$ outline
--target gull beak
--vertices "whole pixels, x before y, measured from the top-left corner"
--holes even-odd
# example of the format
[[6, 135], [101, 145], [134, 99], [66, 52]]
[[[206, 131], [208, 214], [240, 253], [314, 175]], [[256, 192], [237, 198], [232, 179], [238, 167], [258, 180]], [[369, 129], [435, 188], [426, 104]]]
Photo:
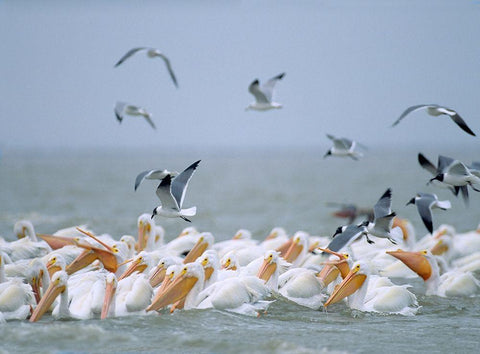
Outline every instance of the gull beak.
[[111, 282], [107, 282], [105, 290], [105, 296], [103, 306], [102, 305], [101, 318], [102, 320], [106, 318], [108, 315], [109, 310], [116, 291], [116, 283], [117, 282], [113, 281]]
[[299, 243], [298, 239], [294, 241], [293, 241], [285, 254], [284, 258], [287, 262], [291, 263], [295, 261], [303, 250], [303, 246]]
[[430, 278], [432, 272], [432, 268], [428, 260], [425, 256], [427, 252], [410, 252], [404, 251], [400, 249], [396, 251], [387, 251], [386, 253], [400, 260], [401, 261], [426, 281]]
[[339, 301], [348, 296], [349, 296], [359, 289], [363, 284], [367, 276], [364, 274], [358, 274], [358, 269], [354, 267], [348, 274], [345, 278], [340, 284], [336, 286], [333, 292], [327, 301], [323, 306], [326, 307]]
[[189, 252], [184, 259], [183, 263], [185, 264], [193, 262], [199, 257], [200, 257], [203, 253], [208, 247], [208, 243], [204, 241], [204, 237], [200, 237], [196, 244], [194, 246]]
[[272, 275], [273, 275], [277, 267], [277, 266], [276, 262], [272, 262], [265, 258], [256, 276], [267, 283]]
[[152, 301], [152, 304], [146, 308], [146, 311], [160, 310], [162, 308], [170, 304], [172, 304], [185, 298], [199, 279], [191, 275], [187, 277], [183, 271], [182, 273], [166, 287], [163, 291], [159, 291]]
[[140, 273], [142, 273], [147, 267], [146, 263], [142, 263], [142, 259], [138, 258], [134, 260], [133, 260], [129, 267], [125, 270], [125, 272], [118, 278], [118, 282], [119, 281], [129, 276], [135, 272], [136, 270]]
[[158, 265], [149, 280], [151, 286], [154, 288], [164, 281], [166, 273], [166, 268], [162, 265]]
[[293, 239], [290, 239], [286, 241], [286, 242], [276, 249], [276, 251], [280, 253], [280, 257], [281, 255], [284, 259], [286, 253], [289, 249], [293, 242]]
[[59, 249], [65, 246], [70, 245], [76, 245], [75, 239], [73, 238], [60, 236], [56, 236], [43, 234], [37, 234], [37, 236], [44, 240], [52, 249], [53, 250]]
[[60, 293], [64, 292], [66, 288], [65, 285], [58, 286], [58, 282], [51, 282], [46, 292], [38, 304], [31, 316], [29, 322], [35, 322], [41, 319], [44, 314], [50, 307], [53, 302], [57, 297]]

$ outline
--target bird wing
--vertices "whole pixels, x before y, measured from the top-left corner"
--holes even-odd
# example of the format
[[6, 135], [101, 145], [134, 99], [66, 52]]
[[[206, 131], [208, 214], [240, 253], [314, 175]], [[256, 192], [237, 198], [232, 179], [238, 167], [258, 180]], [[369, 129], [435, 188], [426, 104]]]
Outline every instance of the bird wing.
[[461, 161], [456, 160], [451, 164], [449, 165], [448, 169], [448, 173], [452, 174], [463, 175], [468, 175], [468, 171], [466, 167]]
[[391, 190], [392, 189], [388, 188], [385, 193], [381, 196], [377, 203], [375, 204], [374, 209], [375, 224], [377, 223], [377, 219], [379, 219], [388, 215], [391, 213]]
[[144, 179], [155, 179], [162, 180], [168, 174], [173, 174], [167, 170], [166, 169], [162, 170], [158, 169], [153, 169], [155, 170], [147, 170], [142, 172], [138, 174], [135, 180], [135, 191]]
[[168, 175], [163, 178], [161, 182], [157, 188], [156, 193], [161, 202], [162, 208], [167, 209], [172, 209], [180, 212], [180, 208], [176, 200], [172, 195], [171, 190], [171, 186], [172, 180], [170, 175]]
[[266, 95], [265, 94], [260, 88], [258, 79], [255, 79], [249, 86], [249, 91], [255, 98], [258, 103], [268, 103], [270, 102]]
[[425, 226], [432, 235], [432, 231], [433, 233], [432, 214], [431, 207], [434, 202], [435, 202], [435, 198], [432, 198], [432, 196], [427, 194], [422, 194], [420, 199], [416, 200], [415, 204], [422, 220]]
[[396, 215], [394, 212], [387, 215], [380, 217], [375, 217], [374, 224], [374, 229], [378, 230], [382, 230], [386, 232], [390, 232], [392, 226], [393, 220], [393, 219]]
[[328, 245], [327, 248], [335, 252], [338, 252], [349, 245], [359, 237], [362, 235], [365, 230], [365, 227], [360, 227], [356, 225], [350, 225], [341, 233], [336, 235], [333, 239]]
[[418, 161], [421, 166], [428, 171], [433, 175], [436, 176], [438, 173], [437, 167], [430, 162], [423, 154], [419, 153], [418, 156]]
[[261, 90], [265, 95], [269, 102], [271, 102], [273, 97], [274, 89], [275, 84], [285, 76], [285, 72], [280, 74], [272, 78], [265, 83], [261, 86]]
[[179, 208], [182, 207], [186, 189], [191, 178], [195, 170], [199, 164], [201, 160], [198, 160], [188, 167], [181, 173], [176, 177], [173, 180], [171, 184], [171, 194], [175, 200]]
[[452, 158], [441, 155], [439, 155], [438, 158], [438, 164], [436, 174], [439, 174], [445, 172], [447, 169], [455, 160]]
[[114, 67], [116, 67], [123, 63], [125, 60], [132, 56], [139, 51], [149, 49], [145, 47], [138, 47], [130, 50], [116, 63]]
[[145, 114], [147, 115], [143, 115], [147, 122], [151, 125], [153, 129], [156, 129], [156, 127], [149, 114]]
[[123, 119], [124, 112], [125, 106], [126, 108], [127, 103], [123, 102], [117, 102], [114, 108], [114, 110], [117, 120], [121, 123]]
[[404, 117], [413, 112], [422, 109], [427, 108], [433, 106], [430, 104], [421, 104], [419, 105], [415, 105], [407, 108], [400, 116], [392, 125], [392, 127], [398, 124]]
[[156, 55], [160, 57], [164, 60], [165, 63], [170, 76], [175, 86], [178, 88], [178, 83], [176, 77], [174, 73], [169, 59], [162, 53], [157, 53]]
[[354, 149], [355, 142], [346, 138], [342, 138], [334, 140], [334, 144], [336, 148], [342, 148], [348, 150], [349, 150], [352, 148]]
[[469, 134], [473, 136], [476, 136], [474, 132], [469, 128], [464, 120], [460, 116], [456, 111], [449, 109], [445, 107], [440, 107], [436, 109], [438, 110], [438, 111], [447, 115], [463, 130]]

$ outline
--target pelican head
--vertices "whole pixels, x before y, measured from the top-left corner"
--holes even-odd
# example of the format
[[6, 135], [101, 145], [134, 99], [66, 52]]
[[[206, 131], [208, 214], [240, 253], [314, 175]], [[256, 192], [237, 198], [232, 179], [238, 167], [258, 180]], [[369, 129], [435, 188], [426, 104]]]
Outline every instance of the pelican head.
[[362, 287], [369, 273], [369, 269], [366, 263], [362, 262], [356, 262], [352, 267], [350, 271], [340, 284], [337, 286], [327, 301], [325, 302], [324, 307], [326, 307], [339, 301], [346, 297], [350, 296], [355, 292]]
[[43, 296], [32, 314], [30, 318], [30, 322], [35, 322], [41, 319], [45, 312], [49, 309], [51, 305], [58, 295], [66, 291], [67, 287], [68, 274], [64, 271], [60, 271], [55, 273], [52, 277], [50, 284], [47, 290]]

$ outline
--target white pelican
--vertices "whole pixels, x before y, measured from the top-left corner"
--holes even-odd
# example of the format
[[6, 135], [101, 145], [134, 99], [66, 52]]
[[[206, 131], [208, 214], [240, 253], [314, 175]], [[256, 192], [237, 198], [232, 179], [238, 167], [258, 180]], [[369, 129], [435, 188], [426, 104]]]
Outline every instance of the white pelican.
[[2, 249], [9, 257], [14, 262], [23, 259], [29, 259], [44, 256], [53, 250], [49, 246], [45, 241], [38, 241], [38, 239], [31, 222], [26, 220], [20, 220], [14, 224], [14, 233], [18, 236], [19, 240], [4, 244], [1, 245]]
[[289, 263], [281, 257], [279, 252], [271, 250], [266, 252], [263, 258], [263, 261], [256, 274], [258, 278], [264, 281], [266, 286], [271, 290], [278, 292], [278, 283], [280, 274], [284, 273], [292, 264]]
[[183, 264], [183, 259], [176, 257], [172, 257], [168, 256], [161, 259], [155, 268], [152, 269], [149, 274], [149, 279], [150, 283], [153, 288], [157, 287], [159, 284], [163, 282], [166, 276], [167, 270], [170, 266]]
[[284, 297], [300, 305], [314, 309], [319, 309], [322, 305], [326, 297], [327, 296], [322, 293], [323, 287], [320, 281], [316, 276], [316, 272], [310, 269], [302, 268], [293, 268], [280, 275], [278, 282], [279, 288], [279, 293]]
[[272, 250], [278, 250], [278, 248], [285, 244], [289, 239], [288, 235], [284, 228], [280, 227], [274, 227], [270, 232], [263, 242], [259, 243], [264, 249], [265, 251]]
[[[326, 307], [341, 300], [346, 297], [348, 297], [347, 303], [350, 308], [366, 312], [376, 312], [392, 314], [413, 315], [418, 311], [418, 304], [415, 295], [407, 289], [408, 285], [393, 285], [387, 278], [371, 275], [367, 264], [361, 261], [354, 263], [351, 270], [339, 286], [337, 286], [327, 301], [324, 305]], [[373, 286], [369, 286], [370, 281]]]
[[34, 322], [38, 321], [50, 307], [57, 297], [57, 296], [61, 294], [59, 302], [52, 313], [53, 316], [57, 318], [70, 318], [71, 316], [68, 306], [69, 306], [68, 289], [67, 291], [68, 281], [68, 276], [66, 272], [62, 271], [58, 271], [53, 276], [49, 286], [46, 292], [42, 297], [39, 303], [32, 314], [29, 321]]
[[0, 255], [0, 316], [5, 320], [25, 320], [30, 313], [31, 308], [35, 303], [35, 298], [31, 286], [23, 283], [20, 278], [14, 278], [6, 279], [2, 254]]
[[293, 240], [289, 248], [283, 256], [287, 262], [291, 263], [293, 267], [297, 267], [303, 263], [308, 254], [309, 248], [309, 235], [305, 232], [301, 231], [297, 231], [294, 235], [292, 240]]
[[473, 276], [471, 272], [465, 272], [454, 269], [446, 272], [440, 276], [440, 271], [436, 260], [430, 251], [424, 250], [425, 251], [415, 252], [398, 250], [386, 252], [400, 260], [425, 280], [426, 290], [426, 295], [436, 295], [441, 297], [460, 296], [474, 296], [480, 289], [480, 282]]

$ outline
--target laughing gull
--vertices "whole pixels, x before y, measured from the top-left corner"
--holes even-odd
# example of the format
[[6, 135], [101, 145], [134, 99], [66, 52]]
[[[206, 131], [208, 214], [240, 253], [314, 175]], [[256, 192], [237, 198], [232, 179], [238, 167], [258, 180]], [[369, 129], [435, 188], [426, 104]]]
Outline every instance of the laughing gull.
[[437, 180], [453, 186], [458, 187], [470, 185], [475, 191], [480, 192], [480, 190], [475, 188], [473, 185], [476, 184], [480, 184], [480, 177], [476, 176], [475, 174], [471, 173], [467, 166], [460, 161], [459, 160], [455, 160], [441, 173], [437, 175], [428, 182], [431, 182]]
[[356, 142], [346, 138], [337, 138], [329, 134], [325, 135], [331, 140], [332, 140], [334, 145], [327, 152], [324, 156], [325, 159], [328, 155], [335, 156], [343, 157], [348, 156], [355, 160], [357, 160], [364, 155], [363, 154], [355, 150], [356, 146], [361, 144], [357, 144]]
[[187, 168], [177, 176], [174, 179], [169, 173], [164, 177], [157, 188], [156, 193], [162, 204], [154, 209], [151, 218], [152, 218], [156, 215], [172, 218], [179, 217], [186, 221], [191, 222], [185, 216], [194, 216], [196, 213], [196, 207], [192, 207], [187, 209], [182, 209], [182, 206], [188, 184], [193, 174], [201, 160], [198, 160]]
[[390, 187], [380, 198], [374, 207], [374, 222], [368, 222], [366, 226], [369, 234], [381, 238], [386, 238], [390, 241], [395, 244], [402, 240], [403, 235], [399, 227], [392, 229], [393, 220], [397, 213], [391, 211], [391, 199], [392, 195]]
[[451, 203], [447, 200], [443, 201], [439, 201], [437, 196], [435, 194], [423, 193], [417, 193], [417, 195], [411, 199], [406, 205], [415, 204], [423, 222], [428, 231], [432, 234], [433, 232], [432, 213], [432, 209], [436, 208], [444, 210], [451, 208]]
[[115, 106], [114, 110], [117, 120], [121, 123], [125, 115], [138, 116], [143, 116], [146, 120], [152, 127], [154, 129], [156, 129], [155, 125], [151, 119], [151, 115], [144, 108], [137, 106], [125, 103], [126, 102], [117, 102]]
[[143, 181], [144, 179], [157, 180], [161, 180], [168, 175], [170, 175], [174, 177], [178, 175], [178, 172], [171, 172], [165, 169], [164, 170], [156, 169], [152, 169], [154, 170], [150, 170], [144, 171], [137, 175], [136, 179], [135, 180], [135, 185], [134, 190], [136, 191], [139, 186]]
[[143, 47], [138, 47], [130, 50], [116, 63], [114, 67], [116, 67], [123, 63], [126, 60], [138, 52], [142, 51], [146, 51], [146, 55], [151, 58], [159, 57], [163, 59], [166, 65], [167, 69], [174, 84], [178, 89], [178, 83], [170, 63], [170, 60], [161, 52], [157, 48]]
[[460, 128], [469, 134], [475, 136], [475, 133], [469, 128], [465, 122], [455, 110], [442, 106], [435, 104], [422, 104], [416, 105], [410, 107], [405, 110], [397, 120], [393, 123], [392, 127], [396, 125], [406, 116], [410, 113], [423, 109], [427, 109], [427, 113], [432, 116], [436, 116], [445, 115], [449, 116]]
[[366, 236], [367, 242], [372, 243], [374, 242], [368, 238], [368, 232], [366, 226], [368, 222], [367, 221], [360, 224], [356, 225], [355, 224], [343, 226], [338, 228], [333, 236], [333, 240], [328, 244], [327, 248], [332, 251], [338, 252], [349, 246], [353, 242], [363, 236]]
[[260, 86], [259, 80], [255, 79], [250, 85], [248, 89], [251, 94], [255, 97], [255, 102], [250, 103], [245, 110], [251, 110], [264, 111], [269, 110], [274, 108], [278, 109], [282, 108], [282, 104], [274, 102], [273, 101], [274, 88], [275, 84], [285, 76], [285, 73], [281, 73], [267, 81], [266, 83]]
[[[455, 161], [453, 158], [448, 157], [440, 155], [438, 157], [438, 162], [436, 167], [432, 162], [430, 162], [422, 153], [418, 153], [418, 161], [421, 166], [428, 171], [434, 176], [444, 172], [449, 165]], [[467, 188], [453, 187], [440, 181], [436, 180], [432, 182], [439, 187], [444, 188], [448, 188], [456, 197], [460, 189], [464, 198], [465, 202], [468, 202], [468, 192]]]

